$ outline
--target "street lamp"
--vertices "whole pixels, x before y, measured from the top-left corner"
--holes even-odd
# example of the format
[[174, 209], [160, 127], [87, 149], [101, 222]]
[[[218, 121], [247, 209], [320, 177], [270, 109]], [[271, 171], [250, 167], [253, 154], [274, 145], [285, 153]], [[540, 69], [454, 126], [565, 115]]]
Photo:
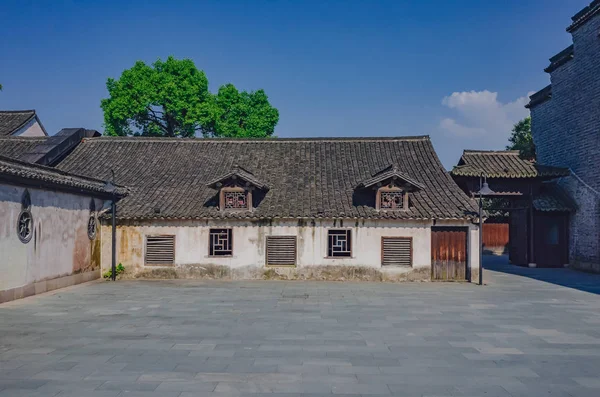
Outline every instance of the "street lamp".
[[112, 280], [116, 282], [116, 192], [117, 188], [114, 182], [115, 180], [115, 175], [114, 170], [111, 169], [111, 179], [105, 183], [105, 190], [112, 194], [111, 212], [112, 214], [111, 224], [112, 234], [112, 262], [111, 264]]
[[479, 285], [483, 285], [483, 268], [482, 264], [483, 258], [483, 220], [482, 222], [483, 210], [482, 199], [485, 194], [486, 196], [496, 194], [493, 190], [489, 188], [486, 175], [483, 173], [481, 173], [480, 178], [480, 188], [477, 194], [479, 195]]

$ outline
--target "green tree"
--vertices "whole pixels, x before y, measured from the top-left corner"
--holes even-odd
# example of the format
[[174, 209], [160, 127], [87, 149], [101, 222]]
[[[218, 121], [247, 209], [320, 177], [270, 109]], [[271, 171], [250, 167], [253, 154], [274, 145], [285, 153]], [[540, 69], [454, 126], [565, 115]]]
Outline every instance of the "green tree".
[[514, 125], [511, 136], [509, 138], [510, 144], [505, 148], [509, 150], [520, 150], [520, 157], [529, 160], [536, 160], [536, 152], [531, 130], [531, 117], [527, 117]]
[[272, 135], [278, 120], [278, 111], [269, 104], [266, 94], [261, 90], [254, 92], [239, 92], [231, 83], [221, 87], [215, 96], [208, 91], [208, 81], [203, 71], [197, 69], [193, 61], [188, 59], [178, 60], [170, 56], [165, 62], [159, 60], [149, 66], [139, 60], [131, 69], [126, 69], [118, 80], [109, 78], [107, 82], [109, 97], [100, 101], [104, 114], [105, 128], [108, 135], [133, 135], [179, 137], [192, 137], [199, 134], [206, 137], [264, 137]]
[[207, 116], [202, 119], [203, 131], [205, 135], [220, 137], [266, 137], [272, 135], [279, 118], [278, 110], [271, 106], [264, 91], [260, 90], [253, 92], [240, 92], [231, 84], [226, 84], [219, 89], [217, 94], [213, 96]]

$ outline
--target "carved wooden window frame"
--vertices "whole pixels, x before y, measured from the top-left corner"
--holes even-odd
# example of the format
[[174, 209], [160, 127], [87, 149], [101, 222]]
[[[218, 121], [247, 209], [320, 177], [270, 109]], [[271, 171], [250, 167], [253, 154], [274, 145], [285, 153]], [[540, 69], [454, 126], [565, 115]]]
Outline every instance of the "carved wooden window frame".
[[[353, 250], [353, 234], [351, 229], [327, 229], [327, 247], [326, 259], [341, 259], [352, 258]], [[336, 235], [338, 236], [345, 235], [346, 239], [346, 244], [348, 248], [346, 251], [340, 251], [336, 252], [332, 243]]]
[[[251, 189], [245, 189], [241, 187], [221, 187], [219, 194], [219, 209], [222, 211], [252, 211], [252, 193]], [[225, 194], [229, 192], [240, 193], [245, 193], [246, 196], [247, 206], [246, 208], [226, 208], [225, 203]]]
[[[377, 189], [376, 198], [376, 209], [383, 211], [407, 211], [409, 208], [409, 203], [408, 192], [401, 188], [391, 185], [387, 185], [389, 186], [384, 186]], [[381, 208], [381, 194], [386, 192], [398, 193], [402, 193], [402, 200], [403, 204], [401, 208]]]
[[[233, 237], [233, 228], [209, 228], [209, 236], [208, 257], [215, 258], [222, 258], [233, 257], [234, 244]], [[216, 245], [213, 236], [214, 236], [225, 233], [228, 245], [229, 250], [215, 250]]]

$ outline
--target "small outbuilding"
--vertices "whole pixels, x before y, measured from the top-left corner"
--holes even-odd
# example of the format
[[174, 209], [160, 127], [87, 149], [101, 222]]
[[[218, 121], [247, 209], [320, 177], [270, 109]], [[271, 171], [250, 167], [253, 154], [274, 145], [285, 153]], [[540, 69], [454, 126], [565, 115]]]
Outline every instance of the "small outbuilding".
[[[569, 169], [542, 165], [521, 158], [518, 151], [489, 151], [465, 150], [458, 163], [451, 172], [453, 178], [463, 191], [476, 199], [482, 180], [487, 182], [494, 195], [484, 197], [486, 200], [484, 206], [488, 213], [509, 213], [505, 227], [498, 227], [496, 222], [493, 227], [484, 227], [484, 251], [486, 241], [502, 240], [508, 242], [508, 252], [511, 263], [522, 265], [534, 264], [541, 267], [561, 267], [569, 262], [569, 217], [575, 209], [575, 204], [561, 187], [557, 184], [557, 180], [570, 175]], [[497, 236], [504, 231], [506, 236]]]

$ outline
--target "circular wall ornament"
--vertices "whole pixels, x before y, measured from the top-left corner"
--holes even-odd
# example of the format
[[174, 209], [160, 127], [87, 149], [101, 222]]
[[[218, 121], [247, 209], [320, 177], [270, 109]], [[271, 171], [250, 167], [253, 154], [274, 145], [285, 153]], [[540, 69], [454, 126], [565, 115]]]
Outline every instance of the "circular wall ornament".
[[89, 218], [87, 228], [88, 236], [90, 240], [94, 240], [96, 238], [97, 230], [97, 219], [95, 215], [91, 214]]
[[27, 209], [21, 211], [18, 218], [17, 227], [18, 236], [22, 243], [28, 243], [31, 239], [33, 235], [33, 221], [31, 212]]

